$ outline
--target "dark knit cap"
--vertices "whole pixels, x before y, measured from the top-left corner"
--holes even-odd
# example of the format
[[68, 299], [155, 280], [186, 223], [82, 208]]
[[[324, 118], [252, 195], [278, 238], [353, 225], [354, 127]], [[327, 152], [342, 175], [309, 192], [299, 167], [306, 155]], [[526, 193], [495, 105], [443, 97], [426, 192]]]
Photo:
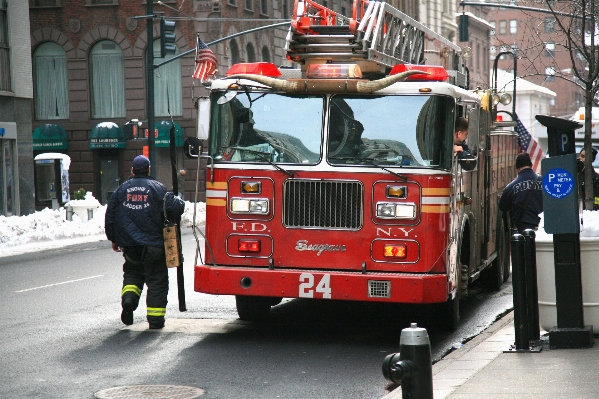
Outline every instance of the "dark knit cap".
[[530, 157], [528, 153], [522, 153], [517, 156], [515, 165], [517, 170], [518, 169], [527, 166], [532, 167], [532, 163]]
[[139, 155], [133, 159], [132, 165], [133, 169], [138, 170], [147, 169], [150, 165], [150, 160], [146, 157], [142, 155]]

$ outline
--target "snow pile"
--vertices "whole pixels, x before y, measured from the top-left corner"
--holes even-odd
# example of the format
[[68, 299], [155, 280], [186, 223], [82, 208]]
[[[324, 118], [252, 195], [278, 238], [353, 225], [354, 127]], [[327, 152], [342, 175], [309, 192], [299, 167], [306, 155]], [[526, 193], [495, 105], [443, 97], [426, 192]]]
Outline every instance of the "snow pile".
[[[580, 237], [599, 237], [599, 211], [594, 211], [584, 210], [582, 216], [582, 224], [581, 228]], [[544, 229], [544, 214], [540, 214], [541, 219], [538, 230], [536, 233], [536, 238], [542, 238], [549, 239], [553, 236], [551, 234], [547, 234]]]
[[[44, 249], [80, 243], [105, 240], [104, 225], [106, 206], [99, 206], [94, 213], [94, 217], [90, 220], [83, 220], [74, 212], [71, 221], [67, 221], [65, 209], [52, 210], [47, 208], [29, 215], [19, 217], [15, 216], [4, 217], [0, 215], [0, 257], [36, 251]], [[186, 202], [185, 210], [181, 220], [182, 229], [193, 225], [194, 203]], [[196, 203], [196, 225], [205, 224], [205, 203]]]

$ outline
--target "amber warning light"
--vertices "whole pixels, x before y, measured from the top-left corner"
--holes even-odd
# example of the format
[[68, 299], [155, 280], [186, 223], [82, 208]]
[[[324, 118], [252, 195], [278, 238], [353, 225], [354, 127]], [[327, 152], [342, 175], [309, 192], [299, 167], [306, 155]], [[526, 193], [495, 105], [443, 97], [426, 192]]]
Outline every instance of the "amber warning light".
[[393, 245], [385, 245], [384, 248], [384, 257], [402, 258], [406, 258], [407, 254], [407, 246], [404, 244], [395, 244]]
[[306, 73], [307, 78], [312, 79], [327, 79], [358, 78], [362, 78], [361, 68], [355, 64], [312, 64], [308, 66]]

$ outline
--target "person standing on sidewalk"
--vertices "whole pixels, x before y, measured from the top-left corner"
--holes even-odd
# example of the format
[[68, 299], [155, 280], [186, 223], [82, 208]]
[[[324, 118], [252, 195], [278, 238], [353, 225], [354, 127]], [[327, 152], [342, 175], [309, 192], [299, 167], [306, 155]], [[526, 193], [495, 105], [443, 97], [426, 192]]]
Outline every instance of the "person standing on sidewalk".
[[146, 299], [147, 309], [147, 319], [150, 329], [164, 328], [168, 289], [168, 271], [166, 263], [163, 234], [165, 216], [164, 209], [170, 221], [182, 215], [185, 205], [183, 201], [167, 190], [165, 186], [150, 176], [150, 160], [146, 157], [140, 154], [132, 162], [132, 176], [115, 190], [110, 199], [106, 210], [105, 221], [105, 234], [112, 243], [113, 252], [122, 252], [125, 260], [123, 267], [123, 286], [121, 294], [122, 311], [121, 320], [126, 325], [133, 325], [133, 312], [137, 309], [144, 284], [148, 287]]
[[532, 163], [528, 153], [521, 153], [516, 158], [516, 167], [518, 175], [515, 179], [506, 186], [499, 200], [499, 209], [504, 212], [509, 212], [511, 217], [512, 227], [520, 233], [527, 229], [536, 229], [540, 221], [539, 214], [543, 211], [542, 188], [542, 181], [541, 176], [537, 175], [532, 168]]

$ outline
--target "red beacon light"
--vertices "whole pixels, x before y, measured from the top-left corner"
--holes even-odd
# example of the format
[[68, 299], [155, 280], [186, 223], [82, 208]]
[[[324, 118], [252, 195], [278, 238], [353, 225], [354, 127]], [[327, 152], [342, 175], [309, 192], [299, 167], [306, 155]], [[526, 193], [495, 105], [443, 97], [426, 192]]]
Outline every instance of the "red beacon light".
[[409, 76], [406, 80], [409, 81], [430, 81], [443, 82], [448, 81], [449, 75], [443, 66], [438, 66], [424, 65], [404, 64], [397, 64], [391, 69], [390, 75], [393, 75], [412, 70], [425, 72], [425, 74], [417, 74]]
[[496, 115], [496, 122], [502, 122], [503, 120], [503, 116], [501, 115]]
[[234, 64], [226, 73], [227, 76], [230, 76], [240, 74], [250, 74], [266, 76], [276, 78], [282, 75], [280, 71], [274, 64], [266, 62], [258, 62], [254, 63], [242, 63]]

